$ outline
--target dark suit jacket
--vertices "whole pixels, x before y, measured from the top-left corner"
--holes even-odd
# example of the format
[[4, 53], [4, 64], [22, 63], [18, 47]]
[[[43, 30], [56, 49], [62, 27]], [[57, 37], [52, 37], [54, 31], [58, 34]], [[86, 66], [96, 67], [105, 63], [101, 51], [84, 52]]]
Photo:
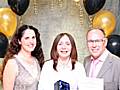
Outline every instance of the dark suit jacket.
[[[97, 78], [103, 78], [104, 80], [104, 90], [120, 90], [120, 58], [110, 53], [109, 54], [107, 57], [107, 58], [103, 64], [103, 65], [97, 76]], [[87, 77], [88, 75], [89, 77], [90, 66], [91, 62], [90, 57], [91, 56], [86, 57], [84, 61], [84, 65]]]

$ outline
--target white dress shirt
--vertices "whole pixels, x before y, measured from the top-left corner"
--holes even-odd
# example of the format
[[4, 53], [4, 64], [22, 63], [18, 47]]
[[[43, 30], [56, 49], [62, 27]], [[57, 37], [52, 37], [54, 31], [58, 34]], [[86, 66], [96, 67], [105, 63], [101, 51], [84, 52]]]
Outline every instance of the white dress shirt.
[[84, 68], [82, 64], [78, 62], [76, 62], [75, 67], [75, 69], [73, 70], [71, 70], [71, 60], [68, 64], [68, 65], [63, 68], [60, 69], [60, 64], [57, 65], [59, 65], [58, 70], [58, 72], [53, 69], [53, 60], [49, 60], [51, 61], [48, 61], [45, 63], [41, 72], [40, 80], [39, 81], [38, 90], [54, 90], [54, 84], [59, 80], [61, 80], [70, 84], [70, 90], [77, 90], [78, 86], [78, 80], [79, 80], [86, 76], [85, 73], [85, 72]]

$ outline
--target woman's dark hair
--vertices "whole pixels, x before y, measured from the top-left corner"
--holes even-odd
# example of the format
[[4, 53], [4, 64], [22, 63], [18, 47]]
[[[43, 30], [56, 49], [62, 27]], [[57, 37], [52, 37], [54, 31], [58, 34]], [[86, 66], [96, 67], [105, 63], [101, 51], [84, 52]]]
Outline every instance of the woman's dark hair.
[[58, 43], [60, 40], [64, 35], [68, 36], [69, 39], [71, 43], [72, 47], [70, 55], [72, 66], [72, 71], [75, 67], [75, 62], [78, 60], [77, 57], [78, 56], [77, 53], [75, 42], [73, 38], [70, 34], [66, 33], [61, 33], [59, 34], [58, 34], [54, 41], [52, 46], [50, 56], [51, 54], [51, 58], [53, 61], [54, 62], [53, 65], [54, 70], [58, 71], [57, 70], [56, 68], [58, 61], [58, 59], [59, 55], [57, 51], [57, 47]]

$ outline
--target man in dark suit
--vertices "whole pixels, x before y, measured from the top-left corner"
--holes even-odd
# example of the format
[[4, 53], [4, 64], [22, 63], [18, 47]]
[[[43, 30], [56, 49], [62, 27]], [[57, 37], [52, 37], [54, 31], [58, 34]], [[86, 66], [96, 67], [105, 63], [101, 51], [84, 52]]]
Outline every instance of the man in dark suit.
[[98, 29], [94, 28], [94, 29], [89, 30], [87, 34], [87, 44], [89, 51], [91, 55], [87, 56], [84, 61], [84, 65], [86, 73], [86, 74], [88, 77], [99, 78], [103, 78], [104, 82], [104, 90], [120, 90], [120, 58], [116, 56], [109, 52], [106, 48], [107, 42], [107, 38], [105, 36], [104, 30], [100, 29]]

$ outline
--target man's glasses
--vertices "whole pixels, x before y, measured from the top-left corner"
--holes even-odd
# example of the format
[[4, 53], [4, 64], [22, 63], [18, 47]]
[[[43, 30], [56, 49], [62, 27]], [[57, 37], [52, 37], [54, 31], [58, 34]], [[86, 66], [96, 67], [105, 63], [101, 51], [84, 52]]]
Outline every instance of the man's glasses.
[[90, 40], [86, 41], [90, 44], [95, 43], [100, 43], [104, 41], [104, 39], [98, 39], [94, 40]]

